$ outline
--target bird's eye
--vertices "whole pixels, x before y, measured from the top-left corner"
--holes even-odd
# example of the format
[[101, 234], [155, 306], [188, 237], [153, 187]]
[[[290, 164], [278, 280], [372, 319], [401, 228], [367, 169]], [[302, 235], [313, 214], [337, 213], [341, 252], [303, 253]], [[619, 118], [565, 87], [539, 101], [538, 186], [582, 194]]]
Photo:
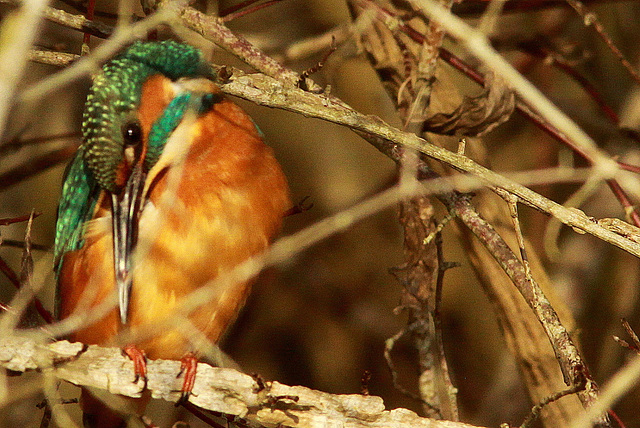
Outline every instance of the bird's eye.
[[142, 130], [138, 121], [131, 121], [124, 125], [123, 130], [123, 135], [124, 141], [126, 145], [133, 146], [139, 144], [142, 140]]
[[224, 100], [224, 95], [221, 93], [208, 93], [203, 95], [201, 99], [201, 103], [199, 111], [200, 114], [204, 114], [212, 109], [214, 105]]

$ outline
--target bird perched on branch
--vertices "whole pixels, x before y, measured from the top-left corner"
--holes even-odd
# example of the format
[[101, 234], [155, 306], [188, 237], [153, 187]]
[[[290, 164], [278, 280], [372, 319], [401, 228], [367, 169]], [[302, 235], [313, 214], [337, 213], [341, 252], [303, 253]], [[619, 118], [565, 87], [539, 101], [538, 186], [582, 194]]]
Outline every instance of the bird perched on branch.
[[[188, 332], [175, 323], [152, 329], [153, 335], [136, 338], [136, 334], [166, 319], [182, 298], [250, 257], [265, 250], [279, 230], [285, 212], [290, 205], [284, 174], [250, 117], [222, 94], [213, 81], [215, 75], [198, 50], [182, 43], [166, 42], [137, 42], [106, 64], [95, 78], [85, 105], [82, 126], [83, 142], [67, 170], [59, 206], [55, 246], [55, 268], [58, 282], [57, 307], [61, 320], [75, 314], [92, 313], [110, 298], [114, 303], [101, 319], [83, 324], [69, 339], [89, 344], [122, 345], [134, 361], [137, 376], [146, 376], [144, 354], [151, 359], [181, 359], [186, 369], [183, 394], [189, 394], [199, 355]], [[215, 292], [213, 299], [187, 315], [188, 321], [213, 343], [217, 343], [245, 302], [252, 281], [223, 283]], [[119, 414], [109, 414], [95, 398], [83, 390], [84, 425], [110, 428], [123, 422]], [[119, 333], [126, 329], [132, 333], [133, 343], [117, 343]]]

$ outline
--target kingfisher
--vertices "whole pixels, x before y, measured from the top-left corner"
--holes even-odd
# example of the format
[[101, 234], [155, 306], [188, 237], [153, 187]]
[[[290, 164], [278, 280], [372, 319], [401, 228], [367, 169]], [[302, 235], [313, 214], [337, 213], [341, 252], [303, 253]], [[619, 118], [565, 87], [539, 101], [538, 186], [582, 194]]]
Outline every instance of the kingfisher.
[[[215, 73], [198, 49], [176, 41], [136, 42], [105, 65], [94, 78], [83, 112], [82, 129], [83, 141], [66, 172], [58, 211], [54, 255], [57, 284], [56, 311], [60, 319], [92, 309], [116, 295], [118, 304], [102, 318], [72, 333], [70, 339], [88, 344], [111, 346], [125, 328], [134, 333], [165, 319], [182, 298], [247, 259], [265, 250], [276, 236], [290, 203], [287, 181], [279, 165], [251, 118], [221, 92], [215, 81]], [[177, 328], [169, 327], [135, 343], [127, 343], [125, 349], [136, 365], [136, 377], [145, 375], [144, 358], [182, 360], [194, 377], [199, 353], [185, 333]], [[222, 285], [217, 298], [188, 315], [189, 321], [213, 343], [217, 343], [242, 308], [253, 280]], [[81, 393], [85, 426], [108, 427], [122, 426], [122, 417], [110, 413], [86, 391]], [[189, 394], [193, 380], [185, 376], [183, 394]]]

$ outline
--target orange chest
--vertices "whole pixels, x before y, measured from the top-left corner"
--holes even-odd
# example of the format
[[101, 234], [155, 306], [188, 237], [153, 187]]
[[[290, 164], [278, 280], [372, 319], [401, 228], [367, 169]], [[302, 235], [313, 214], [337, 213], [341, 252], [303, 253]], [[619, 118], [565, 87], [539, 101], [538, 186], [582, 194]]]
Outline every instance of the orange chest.
[[[132, 284], [129, 328], [148, 328], [169, 316], [184, 296], [201, 287], [248, 258], [265, 250], [279, 230], [283, 215], [290, 205], [286, 180], [271, 151], [255, 133], [248, 133], [245, 127], [254, 125], [238, 111], [226, 109], [226, 120], [236, 124], [220, 126], [221, 117], [215, 111], [192, 131], [189, 150], [180, 163], [169, 163], [150, 177], [145, 190], [147, 201], [139, 217], [137, 242], [132, 261]], [[64, 256], [59, 282], [62, 317], [93, 308], [116, 295], [109, 207], [106, 202], [97, 208], [95, 218], [86, 226], [84, 247]], [[229, 283], [216, 290], [215, 300], [188, 315], [190, 322], [212, 341], [217, 341], [236, 315], [247, 295], [251, 283]], [[169, 329], [139, 344], [151, 358], [178, 358], [190, 349], [189, 340], [180, 329]], [[121, 329], [115, 306], [102, 320], [75, 333], [73, 339], [88, 343], [109, 344]]]

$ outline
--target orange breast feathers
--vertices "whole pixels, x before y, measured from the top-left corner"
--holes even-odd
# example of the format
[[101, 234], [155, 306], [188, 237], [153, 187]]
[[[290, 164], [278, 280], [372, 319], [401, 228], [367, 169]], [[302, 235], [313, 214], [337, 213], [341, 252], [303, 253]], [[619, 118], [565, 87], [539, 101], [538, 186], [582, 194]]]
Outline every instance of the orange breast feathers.
[[[134, 330], [152, 326], [164, 319], [185, 295], [206, 284], [248, 258], [265, 250], [279, 231], [284, 213], [290, 206], [286, 180], [270, 148], [264, 144], [253, 122], [237, 105], [225, 99], [204, 115], [185, 118], [169, 139], [157, 164], [149, 173], [145, 188], [146, 202], [139, 220], [138, 239], [132, 263], [133, 282], [129, 310], [129, 326]], [[110, 214], [108, 198], [102, 198], [93, 221], [88, 225], [83, 248], [65, 255], [60, 275], [61, 315], [66, 318], [77, 309], [94, 307], [107, 297], [115, 294]], [[244, 303], [250, 287], [250, 283], [227, 283], [216, 290], [214, 299], [189, 315], [189, 321], [211, 341], [217, 342]], [[146, 81], [138, 115], [146, 139], [152, 124], [173, 97], [166, 94], [174, 83], [163, 77], [155, 76]], [[176, 328], [163, 330], [156, 336], [136, 343], [151, 358], [179, 359], [188, 351], [197, 351], [188, 340], [189, 333]], [[74, 333], [72, 339], [89, 343], [117, 345], [112, 341], [120, 327], [116, 307], [105, 318]], [[220, 91], [212, 84], [212, 90]]]

